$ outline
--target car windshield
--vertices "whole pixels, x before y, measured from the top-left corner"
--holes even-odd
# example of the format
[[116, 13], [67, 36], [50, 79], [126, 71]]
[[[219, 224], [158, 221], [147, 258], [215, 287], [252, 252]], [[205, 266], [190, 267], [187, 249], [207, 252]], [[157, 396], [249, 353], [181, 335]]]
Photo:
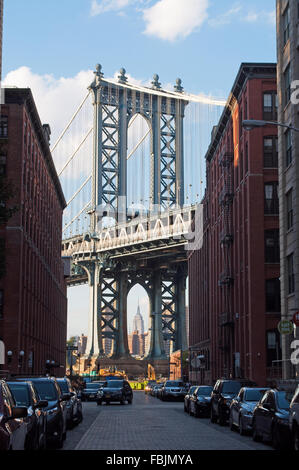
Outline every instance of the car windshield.
[[16, 406], [20, 406], [29, 407], [31, 403], [28, 387], [26, 385], [22, 384], [8, 384], [11, 391], [16, 404]]
[[103, 387], [108, 388], [121, 388], [123, 385], [123, 381], [111, 380], [107, 382], [106, 382]]
[[222, 393], [227, 394], [237, 394], [239, 391], [241, 387], [241, 384], [238, 382], [224, 382], [223, 386]]
[[266, 391], [265, 389], [253, 389], [249, 390], [246, 390], [244, 397], [244, 400], [247, 401], [257, 402], [260, 401], [260, 400]]
[[165, 386], [168, 387], [182, 387], [184, 386], [183, 382], [169, 381], [167, 382], [166, 382]]
[[33, 383], [35, 387], [41, 400], [54, 401], [58, 399], [58, 394], [53, 382], [47, 381], [43, 382], [41, 381], [37, 381]]
[[288, 410], [290, 408], [290, 404], [292, 396], [289, 392], [284, 391], [281, 391], [277, 392], [277, 398], [278, 406], [280, 409], [284, 409]]
[[69, 390], [68, 385], [66, 381], [58, 381], [60, 380], [57, 381], [60, 388], [63, 393], [69, 393]]
[[199, 387], [197, 391], [197, 395], [200, 396], [210, 396], [212, 392], [213, 388], [214, 387]]
[[101, 387], [102, 385], [99, 383], [88, 383], [86, 387], [88, 389], [97, 389]]

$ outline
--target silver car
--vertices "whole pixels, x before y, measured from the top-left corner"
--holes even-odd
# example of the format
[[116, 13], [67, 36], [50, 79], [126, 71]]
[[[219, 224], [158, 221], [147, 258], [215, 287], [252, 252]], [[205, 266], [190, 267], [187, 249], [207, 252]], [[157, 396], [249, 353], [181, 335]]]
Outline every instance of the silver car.
[[183, 401], [186, 394], [187, 393], [186, 388], [183, 382], [181, 381], [166, 381], [163, 386], [161, 390], [161, 400], [163, 401], [171, 399], [177, 399]]
[[230, 406], [229, 423], [231, 429], [238, 428], [241, 435], [245, 434], [252, 431], [252, 425], [253, 411], [256, 405], [260, 400], [266, 391], [269, 390], [268, 388], [244, 387], [240, 389], [238, 394], [232, 401]]

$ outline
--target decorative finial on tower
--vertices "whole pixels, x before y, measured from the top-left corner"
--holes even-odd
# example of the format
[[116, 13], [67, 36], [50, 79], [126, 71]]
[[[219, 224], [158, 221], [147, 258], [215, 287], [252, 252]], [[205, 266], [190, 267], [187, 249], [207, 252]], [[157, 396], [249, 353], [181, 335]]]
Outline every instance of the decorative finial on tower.
[[154, 89], [160, 89], [161, 87], [161, 83], [159, 83], [159, 76], [158, 74], [154, 74], [153, 76], [152, 87]]
[[183, 87], [181, 86], [182, 84], [182, 80], [179, 78], [177, 78], [176, 81], [176, 85], [174, 87], [175, 91], [181, 93], [183, 92]]
[[97, 84], [104, 75], [102, 72], [102, 68], [101, 64], [97, 64], [96, 67], [96, 69], [94, 73], [95, 75], [95, 79]]
[[121, 83], [125, 83], [123, 84], [127, 83], [126, 71], [124, 68], [121, 68], [119, 72], [121, 74], [118, 77], [118, 82]]

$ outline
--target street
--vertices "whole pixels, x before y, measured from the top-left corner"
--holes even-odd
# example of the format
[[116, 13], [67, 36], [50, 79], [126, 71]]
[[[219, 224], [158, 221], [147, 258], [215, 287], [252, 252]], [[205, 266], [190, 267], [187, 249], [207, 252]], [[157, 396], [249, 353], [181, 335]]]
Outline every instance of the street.
[[217, 424], [211, 424], [209, 419], [193, 418], [183, 411], [183, 402], [164, 402], [145, 394], [141, 391], [135, 391], [132, 405], [127, 404], [123, 406], [116, 404], [97, 406], [95, 402], [83, 402], [83, 409], [84, 421], [72, 430], [68, 431], [63, 450], [196, 450], [272, 450], [271, 446], [253, 442], [252, 436], [241, 436], [236, 432], [232, 432], [228, 426], [222, 427]]

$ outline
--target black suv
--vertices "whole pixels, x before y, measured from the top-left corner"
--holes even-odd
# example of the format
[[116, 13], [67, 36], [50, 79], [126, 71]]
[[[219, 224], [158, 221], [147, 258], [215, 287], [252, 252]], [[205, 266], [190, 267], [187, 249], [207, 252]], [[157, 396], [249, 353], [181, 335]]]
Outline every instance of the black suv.
[[97, 405], [101, 405], [105, 401], [107, 405], [111, 402], [119, 402], [124, 405], [126, 400], [130, 404], [132, 404], [133, 396], [133, 392], [131, 387], [129, 383], [125, 380], [110, 380], [104, 383], [103, 387], [101, 387], [97, 394]]
[[217, 419], [220, 425], [225, 425], [229, 418], [230, 409], [230, 405], [233, 398], [238, 395], [239, 392], [242, 387], [253, 387], [257, 385], [253, 382], [244, 380], [237, 380], [221, 379], [216, 381], [216, 382], [211, 395], [211, 413], [210, 418], [212, 423], [217, 423]]
[[48, 406], [45, 408], [47, 416], [47, 444], [54, 443], [58, 448], [62, 448], [66, 435], [67, 412], [66, 403], [69, 398], [69, 394], [63, 394], [55, 378], [51, 377], [31, 377], [27, 378], [17, 379], [17, 380], [30, 381], [33, 383], [34, 387], [38, 394], [40, 400], [44, 400], [48, 401]]
[[66, 377], [62, 378], [58, 378], [56, 379], [62, 393], [69, 396], [69, 398], [66, 403], [67, 413], [67, 428], [69, 429], [73, 427], [74, 425], [78, 424], [82, 421], [83, 417], [82, 408], [82, 403], [78, 396], [77, 392], [75, 390], [72, 386], [69, 378]]

